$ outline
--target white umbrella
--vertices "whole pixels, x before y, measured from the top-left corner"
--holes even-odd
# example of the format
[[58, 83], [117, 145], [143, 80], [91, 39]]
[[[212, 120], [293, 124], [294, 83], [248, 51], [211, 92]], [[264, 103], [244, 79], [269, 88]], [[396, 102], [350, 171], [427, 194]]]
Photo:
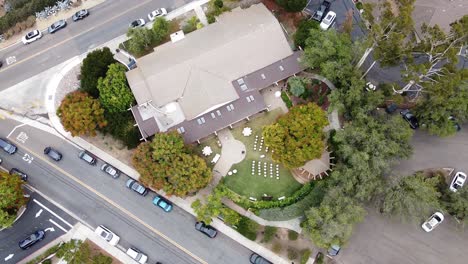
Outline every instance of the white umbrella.
[[203, 155], [208, 156], [212, 154], [212, 150], [210, 146], [205, 146], [202, 151]]
[[252, 133], [252, 129], [249, 127], [245, 127], [242, 132], [243, 135], [246, 136], [246, 137], [251, 135]]

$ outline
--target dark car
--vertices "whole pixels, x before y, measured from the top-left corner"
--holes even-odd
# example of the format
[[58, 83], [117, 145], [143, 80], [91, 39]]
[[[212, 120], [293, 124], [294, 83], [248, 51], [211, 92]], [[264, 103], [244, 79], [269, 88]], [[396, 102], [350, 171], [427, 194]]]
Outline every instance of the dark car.
[[135, 180], [134, 179], [130, 179], [126, 182], [126, 186], [132, 190], [140, 194], [141, 195], [146, 196], [148, 193], [149, 192], [147, 188], [146, 188]]
[[317, 20], [315, 21], [321, 22], [323, 18], [330, 8], [331, 4], [330, 2], [325, 0], [326, 1], [323, 1], [319, 8], [316, 10], [312, 16], [312, 19]]
[[0, 138], [0, 148], [1, 148], [6, 152], [9, 154], [13, 154], [17, 151], [17, 147], [13, 144], [8, 141], [8, 140]]
[[50, 147], [46, 147], [44, 150], [44, 154], [48, 156], [54, 160], [56, 161], [60, 161], [62, 158], [62, 154], [56, 150]]
[[91, 165], [96, 165], [97, 160], [96, 159], [93, 155], [86, 151], [83, 151], [79, 153], [79, 158], [85, 161]]
[[61, 29], [65, 27], [66, 27], [67, 23], [63, 18], [62, 20], [60, 20], [56, 22], [49, 26], [48, 31], [48, 32], [52, 34]]
[[3, 63], [1, 59], [0, 60], [0, 69], [3, 65]]
[[77, 21], [83, 19], [89, 15], [89, 11], [85, 9], [81, 10], [75, 13], [72, 17], [73, 21]]
[[20, 177], [23, 181], [27, 181], [28, 177], [29, 176], [25, 173], [16, 168], [12, 168], [9, 172], [10, 175], [16, 175]]
[[253, 253], [250, 257], [250, 262], [253, 264], [273, 264], [273, 263], [267, 260], [259, 255], [255, 253]]
[[27, 249], [29, 248], [38, 242], [44, 239], [45, 237], [45, 233], [43, 230], [39, 230], [30, 235], [26, 238], [19, 242], [18, 244], [21, 249]]
[[101, 166], [101, 170], [103, 171], [107, 174], [111, 176], [115, 179], [119, 177], [120, 175], [120, 171], [117, 170], [117, 169], [110, 165], [106, 163]]
[[420, 126], [419, 125], [417, 118], [407, 109], [400, 112], [400, 113], [405, 120], [407, 121], [412, 129], [416, 129]]
[[159, 195], [157, 195], [153, 200], [153, 204], [159, 207], [165, 211], [165, 212], [169, 212], [171, 211], [173, 207], [171, 202], [165, 198]]
[[209, 225], [207, 225], [203, 222], [196, 222], [195, 227], [195, 229], [206, 235], [211, 238], [215, 238], [217, 234], [217, 230], [211, 226]]

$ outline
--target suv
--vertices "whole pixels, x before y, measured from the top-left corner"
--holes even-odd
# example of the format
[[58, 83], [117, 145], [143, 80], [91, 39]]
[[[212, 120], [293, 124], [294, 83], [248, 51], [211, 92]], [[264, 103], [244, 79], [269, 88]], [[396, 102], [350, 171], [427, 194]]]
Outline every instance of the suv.
[[91, 165], [96, 165], [96, 158], [93, 157], [90, 153], [86, 151], [83, 151], [79, 153], [79, 158], [85, 161]]
[[8, 140], [0, 138], [0, 148], [1, 148], [6, 152], [9, 154], [13, 154], [17, 151], [17, 147], [8, 141]]
[[62, 158], [62, 154], [56, 150], [50, 147], [46, 147], [44, 150], [44, 154], [48, 156], [54, 160], [56, 161], [60, 161]]
[[400, 112], [400, 113], [402, 116], [409, 124], [412, 129], [417, 129], [419, 126], [418, 119], [417, 121], [416, 117], [407, 109]]
[[96, 228], [95, 233], [105, 240], [111, 245], [113, 246], [117, 245], [120, 239], [120, 237], [115, 234], [103, 225], [101, 225]]
[[253, 253], [250, 257], [250, 262], [253, 264], [273, 264], [273, 263], [267, 260], [259, 255], [255, 253]]
[[144, 264], [146, 263], [148, 259], [147, 255], [146, 255], [139, 250], [135, 248], [131, 247], [127, 250], [126, 254], [128, 255], [139, 263]]
[[27, 249], [29, 248], [38, 242], [44, 239], [45, 237], [45, 233], [43, 230], [39, 230], [30, 235], [26, 238], [19, 242], [18, 244], [21, 249]]
[[148, 193], [148, 189], [143, 186], [135, 180], [134, 179], [130, 179], [126, 182], [126, 186], [136, 192], [140, 194], [141, 195], [146, 196]]
[[12, 168], [9, 172], [10, 175], [16, 175], [20, 177], [23, 181], [27, 181], [28, 177], [26, 173], [23, 172], [16, 168]]

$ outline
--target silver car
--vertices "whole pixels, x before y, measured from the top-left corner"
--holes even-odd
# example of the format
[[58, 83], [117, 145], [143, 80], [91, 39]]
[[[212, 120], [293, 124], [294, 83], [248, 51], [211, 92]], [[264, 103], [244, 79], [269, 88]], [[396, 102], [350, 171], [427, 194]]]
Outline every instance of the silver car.
[[117, 169], [110, 165], [106, 163], [101, 166], [101, 170], [103, 171], [107, 174], [111, 176], [115, 179], [119, 177], [120, 175], [120, 171], [117, 170]]
[[67, 23], [63, 18], [62, 20], [60, 20], [54, 23], [50, 26], [49, 26], [48, 31], [51, 35], [52, 34], [61, 29], [65, 27], [66, 27]]

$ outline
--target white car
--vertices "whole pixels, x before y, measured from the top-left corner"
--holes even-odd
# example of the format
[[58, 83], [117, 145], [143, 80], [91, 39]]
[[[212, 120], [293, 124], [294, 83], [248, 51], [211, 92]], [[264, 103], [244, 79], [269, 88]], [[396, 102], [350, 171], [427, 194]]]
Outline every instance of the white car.
[[138, 19], [130, 23], [129, 27], [132, 28], [142, 27], [145, 26], [146, 23], [144, 19], [140, 18], [141, 19]]
[[144, 264], [146, 263], [148, 259], [147, 255], [146, 255], [139, 250], [135, 248], [131, 247], [126, 251], [127, 255], [128, 255], [139, 263]]
[[332, 11], [329, 11], [325, 17], [320, 24], [320, 28], [323, 30], [328, 30], [333, 23], [336, 17], [336, 13]]
[[426, 232], [430, 232], [444, 220], [444, 216], [439, 212], [435, 212], [427, 221], [423, 223], [422, 227]]
[[465, 173], [461, 172], [457, 172], [454, 177], [450, 185], [449, 189], [454, 192], [457, 192], [457, 190], [462, 188], [466, 180], [467, 176]]
[[117, 245], [120, 239], [120, 237], [115, 234], [103, 225], [101, 225], [96, 228], [95, 233], [99, 235], [102, 238], [107, 241], [110, 245], [115, 246]]
[[42, 33], [38, 30], [34, 30], [28, 33], [24, 36], [23, 36], [22, 40], [23, 44], [28, 44], [37, 40], [41, 38], [42, 37]]
[[154, 21], [157, 17], [159, 17], [167, 15], [167, 10], [164, 8], [160, 8], [158, 9], [157, 9], [148, 14], [148, 18], [150, 21]]

